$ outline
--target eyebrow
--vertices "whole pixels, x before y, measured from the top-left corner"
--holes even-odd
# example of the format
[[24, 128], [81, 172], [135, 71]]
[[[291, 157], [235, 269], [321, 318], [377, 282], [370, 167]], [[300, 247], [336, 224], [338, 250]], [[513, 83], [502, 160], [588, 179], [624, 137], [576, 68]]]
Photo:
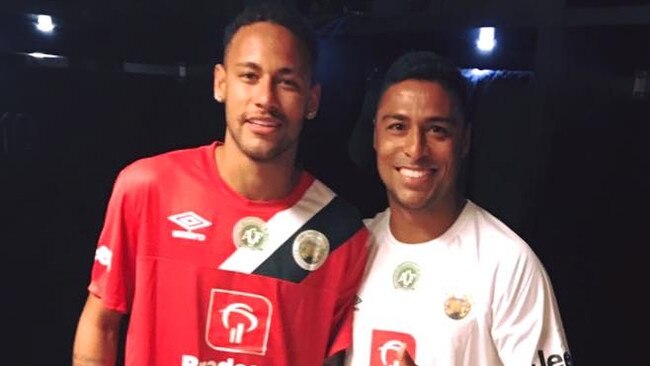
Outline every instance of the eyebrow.
[[[261, 73], [262, 69], [259, 64], [252, 62], [241, 62], [235, 64], [235, 67], [244, 68], [249, 68], [254, 70]], [[298, 74], [297, 70], [289, 67], [283, 67], [278, 70], [278, 73], [282, 75], [296, 75]]]
[[402, 121], [404, 121], [408, 120], [408, 117], [402, 114], [398, 113], [392, 113], [384, 115], [380, 118], [380, 121], [382, 121], [390, 119]]
[[[379, 119], [382, 121], [389, 119], [397, 120], [402, 121], [406, 121], [410, 119], [405, 115], [400, 113], [391, 113], [389, 114], [384, 115]], [[458, 120], [452, 117], [433, 117], [427, 119], [427, 122], [442, 122], [455, 124]]]
[[239, 62], [234, 65], [235, 67], [246, 68], [251, 68], [257, 70], [261, 70], [261, 67], [257, 64], [253, 62]]

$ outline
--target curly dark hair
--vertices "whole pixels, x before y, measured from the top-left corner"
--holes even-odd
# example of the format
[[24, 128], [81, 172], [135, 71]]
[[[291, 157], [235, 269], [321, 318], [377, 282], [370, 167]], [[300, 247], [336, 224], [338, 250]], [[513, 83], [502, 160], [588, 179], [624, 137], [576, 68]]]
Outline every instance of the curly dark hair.
[[304, 53], [311, 68], [312, 78], [315, 73], [318, 60], [318, 48], [316, 32], [312, 25], [297, 9], [284, 5], [279, 2], [264, 2], [248, 6], [225, 28], [223, 41], [224, 59], [228, 51], [228, 48], [235, 34], [241, 27], [253, 24], [259, 22], [270, 22], [281, 26], [289, 30], [302, 43]]

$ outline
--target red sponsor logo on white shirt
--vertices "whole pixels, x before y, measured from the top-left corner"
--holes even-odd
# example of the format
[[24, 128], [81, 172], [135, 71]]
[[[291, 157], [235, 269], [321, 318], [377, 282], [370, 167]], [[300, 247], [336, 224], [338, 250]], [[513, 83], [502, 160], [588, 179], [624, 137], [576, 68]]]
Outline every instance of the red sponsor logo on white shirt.
[[416, 343], [414, 338], [409, 334], [400, 332], [380, 330], [373, 330], [372, 334], [370, 366], [399, 366], [399, 351], [405, 346], [411, 357], [415, 360], [416, 354]]

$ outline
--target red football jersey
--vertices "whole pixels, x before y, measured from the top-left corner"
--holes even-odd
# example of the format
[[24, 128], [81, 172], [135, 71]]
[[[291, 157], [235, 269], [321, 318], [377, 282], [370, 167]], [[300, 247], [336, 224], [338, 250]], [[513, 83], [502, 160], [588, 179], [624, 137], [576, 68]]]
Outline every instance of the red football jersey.
[[101, 298], [106, 307], [130, 314], [126, 345], [126, 365], [187, 366], [300, 366], [321, 365], [325, 357], [350, 346], [352, 308], [367, 258], [366, 243], [368, 234], [357, 211], [311, 175], [304, 172], [295, 190], [285, 199], [273, 201], [251, 201], [240, 196], [220, 178], [214, 155], [215, 145], [176, 151], [137, 161], [120, 172], [114, 187], [97, 247], [89, 291]]

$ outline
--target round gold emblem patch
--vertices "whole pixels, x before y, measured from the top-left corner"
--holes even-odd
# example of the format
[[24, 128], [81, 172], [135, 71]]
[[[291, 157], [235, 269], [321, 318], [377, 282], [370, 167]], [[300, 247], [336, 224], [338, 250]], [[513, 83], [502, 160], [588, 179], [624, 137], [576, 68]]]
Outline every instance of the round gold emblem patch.
[[452, 295], [447, 298], [444, 304], [444, 308], [446, 315], [452, 319], [457, 320], [463, 319], [470, 313], [472, 306], [471, 300], [469, 296], [463, 295], [458, 296]]
[[393, 284], [396, 289], [411, 290], [415, 289], [415, 287], [420, 277], [420, 268], [416, 263], [412, 262], [404, 262], [397, 266], [393, 274]]
[[307, 230], [300, 233], [294, 240], [292, 250], [294, 259], [300, 267], [306, 270], [313, 271], [319, 268], [325, 261], [329, 253], [329, 242], [326, 236], [320, 232], [315, 230]]
[[268, 234], [266, 224], [263, 220], [257, 217], [246, 217], [239, 220], [234, 226], [232, 235], [234, 244], [240, 248], [246, 248], [256, 250], [263, 250], [265, 245], [268, 240]]

